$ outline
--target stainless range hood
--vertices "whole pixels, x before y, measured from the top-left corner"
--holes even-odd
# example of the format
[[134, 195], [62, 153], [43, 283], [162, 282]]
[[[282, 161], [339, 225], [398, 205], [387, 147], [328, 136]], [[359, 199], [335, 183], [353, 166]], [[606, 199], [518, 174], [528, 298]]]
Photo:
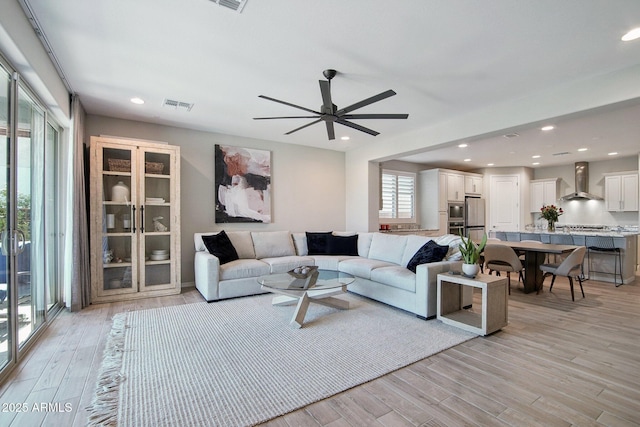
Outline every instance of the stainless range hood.
[[589, 180], [588, 167], [588, 162], [575, 162], [575, 192], [563, 196], [560, 200], [564, 201], [577, 200], [603, 200], [603, 198], [592, 194], [588, 192], [588, 184]]

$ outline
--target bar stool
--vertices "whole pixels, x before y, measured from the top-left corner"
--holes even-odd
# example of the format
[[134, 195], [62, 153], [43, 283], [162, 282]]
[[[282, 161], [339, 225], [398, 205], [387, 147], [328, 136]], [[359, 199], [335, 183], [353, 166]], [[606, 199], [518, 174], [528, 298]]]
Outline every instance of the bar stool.
[[537, 233], [520, 233], [520, 240], [523, 241], [536, 241], [540, 242], [541, 240], [541, 234]]
[[[620, 248], [615, 247], [615, 242], [613, 237], [607, 236], [585, 236], [585, 245], [587, 248], [587, 261], [589, 272], [589, 279], [592, 272], [607, 274], [613, 274], [614, 278], [614, 283], [616, 287], [620, 286], [623, 282], [622, 272], [621, 255]], [[614, 255], [614, 272], [592, 270], [591, 253], [605, 254]], [[618, 272], [619, 270], [620, 282], [619, 284], [617, 280]]]

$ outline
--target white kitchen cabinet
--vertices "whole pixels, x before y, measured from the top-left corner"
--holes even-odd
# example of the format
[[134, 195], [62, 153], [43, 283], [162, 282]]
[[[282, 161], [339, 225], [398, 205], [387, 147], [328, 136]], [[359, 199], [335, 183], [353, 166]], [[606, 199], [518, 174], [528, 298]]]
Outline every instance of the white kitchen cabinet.
[[464, 180], [465, 194], [470, 195], [482, 195], [483, 187], [483, 177], [479, 175], [465, 175]]
[[532, 180], [530, 183], [530, 212], [535, 213], [539, 213], [542, 207], [546, 205], [553, 205], [557, 204], [560, 178], [552, 178], [550, 179], [546, 179]]
[[613, 175], [605, 175], [605, 205], [607, 210], [616, 212], [635, 211], [639, 211], [638, 192], [638, 172], [632, 172], [630, 173], [624, 173]]
[[447, 181], [446, 185], [447, 187], [447, 200], [453, 202], [457, 202], [464, 201], [465, 194], [464, 191], [464, 175], [457, 173], [452, 173], [448, 172], [450, 173], [446, 173]]
[[180, 147], [143, 141], [105, 137], [91, 137], [90, 171], [91, 175], [90, 210], [91, 232], [91, 303], [107, 302], [175, 294], [180, 294], [180, 200], [179, 183]]

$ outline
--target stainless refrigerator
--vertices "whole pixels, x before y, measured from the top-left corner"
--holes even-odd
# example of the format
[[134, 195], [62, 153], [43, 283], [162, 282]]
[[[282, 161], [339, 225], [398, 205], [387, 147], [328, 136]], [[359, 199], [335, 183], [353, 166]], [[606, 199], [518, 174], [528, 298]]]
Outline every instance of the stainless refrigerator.
[[465, 226], [464, 224], [465, 231], [464, 233], [466, 237], [469, 237], [473, 240], [479, 241], [485, 233], [485, 200], [478, 197], [466, 197], [465, 200]]

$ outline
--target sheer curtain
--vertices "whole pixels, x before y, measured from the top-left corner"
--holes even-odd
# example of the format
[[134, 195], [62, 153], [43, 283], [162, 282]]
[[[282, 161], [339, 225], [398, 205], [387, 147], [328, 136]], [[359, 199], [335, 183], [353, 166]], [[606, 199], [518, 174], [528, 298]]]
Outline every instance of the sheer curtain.
[[72, 149], [74, 153], [72, 167], [73, 171], [72, 208], [72, 227], [70, 228], [72, 236], [72, 264], [73, 268], [71, 278], [71, 311], [78, 311], [90, 304], [90, 267], [89, 262], [90, 258], [85, 183], [85, 159], [84, 130], [85, 112], [77, 95], [74, 95], [72, 103], [73, 125]]

